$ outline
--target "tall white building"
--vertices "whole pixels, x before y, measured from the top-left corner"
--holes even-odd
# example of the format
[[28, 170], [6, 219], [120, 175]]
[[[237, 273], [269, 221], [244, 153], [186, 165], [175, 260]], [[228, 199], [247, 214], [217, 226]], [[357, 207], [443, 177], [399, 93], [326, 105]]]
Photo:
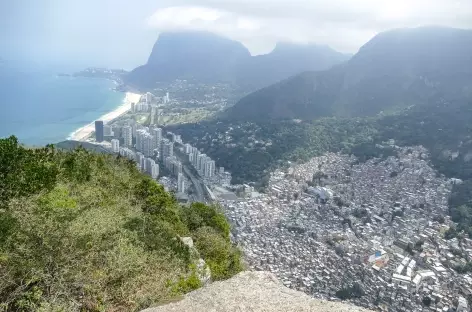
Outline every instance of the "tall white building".
[[152, 172], [153, 168], [156, 164], [154, 160], [150, 158], [146, 158], [145, 161], [145, 166], [144, 171], [149, 174], [152, 175]]
[[170, 99], [168, 91], [165, 96], [163, 98], [163, 103], [165, 104], [169, 103]]
[[192, 159], [192, 163], [195, 168], [198, 169], [197, 166], [198, 168], [198, 160], [200, 153], [197, 149], [193, 149], [192, 154], [193, 155]]
[[152, 168], [151, 175], [153, 179], [157, 179], [159, 175], [159, 165], [155, 163]]
[[136, 161], [136, 155], [131, 149], [124, 147], [120, 147], [119, 150], [120, 155], [126, 157], [131, 160]]
[[186, 154], [190, 154], [192, 151], [192, 146], [188, 143], [186, 143], [185, 146], [185, 152]]
[[157, 107], [155, 105], [151, 105], [150, 118], [150, 123], [151, 125], [155, 124], [155, 119], [157, 111]]
[[153, 147], [154, 149], [158, 149], [160, 146], [162, 138], [162, 129], [160, 128], [153, 128], [151, 131], [151, 135], [152, 135], [154, 139], [153, 143]]
[[182, 144], [182, 140], [181, 135], [175, 135], [174, 142], [181, 144]]
[[207, 160], [205, 164], [204, 171], [204, 173], [205, 177], [209, 177], [209, 178], [213, 176], [215, 171], [215, 161], [211, 160]]
[[149, 157], [153, 156], [153, 150], [154, 152], [153, 144], [153, 140], [154, 142], [153, 136], [146, 132], [142, 139], [143, 141], [143, 151], [142, 149], [143, 154], [147, 157]]
[[112, 139], [111, 141], [112, 149], [114, 153], [119, 153], [120, 149], [120, 144], [119, 140], [115, 139]]
[[205, 167], [204, 167], [207, 160], [207, 155], [205, 154], [200, 154], [197, 159], [197, 165], [196, 169], [202, 172], [204, 171]]
[[147, 104], [151, 104], [153, 96], [152, 93], [148, 92], [147, 92], [145, 96], [145, 100]]
[[185, 190], [185, 182], [184, 175], [181, 173], [179, 173], [178, 176], [178, 183], [177, 181], [178, 191], [179, 193], [183, 193]]
[[124, 127], [123, 127], [122, 131], [124, 142], [124, 146], [127, 147], [132, 147], [132, 127], [130, 126], [126, 126]]
[[167, 140], [166, 140], [162, 142], [161, 151], [162, 149], [161, 155], [162, 159], [165, 159], [167, 157], [171, 157], [174, 155], [173, 152], [173, 142], [171, 142]]
[[145, 164], [145, 159], [144, 155], [140, 152], [136, 153], [136, 158], [137, 168], [142, 171], [144, 170]]

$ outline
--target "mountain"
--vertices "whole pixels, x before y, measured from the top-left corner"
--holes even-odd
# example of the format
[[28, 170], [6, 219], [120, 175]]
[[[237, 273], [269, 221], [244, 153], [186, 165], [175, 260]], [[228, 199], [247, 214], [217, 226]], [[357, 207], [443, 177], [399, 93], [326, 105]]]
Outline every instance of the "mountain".
[[392, 30], [378, 35], [367, 43], [347, 62], [326, 71], [316, 72], [306, 72], [255, 92], [242, 99], [224, 114], [234, 119], [296, 118], [311, 119], [326, 116], [369, 116], [384, 111], [390, 111], [416, 104], [422, 104], [443, 97], [453, 100], [472, 96], [472, 31], [451, 28], [423, 27], [421, 28]]
[[326, 70], [349, 59], [351, 55], [341, 53], [334, 50], [327, 46], [313, 45], [306, 45], [286, 43], [279, 43], [271, 53], [252, 57], [240, 68], [238, 78], [240, 85], [245, 86], [254, 90], [264, 87], [305, 71]]
[[158, 82], [166, 82], [178, 79], [191, 79], [203, 82], [226, 82], [235, 83], [247, 90], [255, 90], [307, 70], [323, 70], [347, 60], [350, 56], [333, 50], [327, 46], [307, 45], [300, 45], [281, 43], [269, 54], [257, 56], [251, 56], [249, 52], [241, 43], [206, 32], [178, 32], [174, 33], [163, 33], [159, 37], [146, 64], [135, 69], [125, 78], [125, 82], [129, 85], [146, 89], [151, 88]]
[[236, 72], [237, 65], [250, 57], [250, 53], [241, 43], [234, 41], [206, 32], [179, 32], [175, 33], [162, 33], [154, 46], [150, 56], [146, 64], [135, 69], [127, 76], [125, 80], [127, 84], [144, 88], [152, 88], [156, 82], [172, 81], [176, 79], [193, 79], [204, 82], [207, 81], [230, 81], [234, 79]]

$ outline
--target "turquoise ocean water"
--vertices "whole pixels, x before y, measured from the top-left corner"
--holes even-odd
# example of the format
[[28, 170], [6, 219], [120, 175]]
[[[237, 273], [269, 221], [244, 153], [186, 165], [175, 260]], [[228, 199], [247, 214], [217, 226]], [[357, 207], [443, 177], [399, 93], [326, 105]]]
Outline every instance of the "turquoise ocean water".
[[23, 144], [39, 146], [63, 141], [75, 130], [89, 123], [114, 109], [123, 103], [124, 93], [112, 91], [113, 83], [107, 80], [86, 78], [58, 77], [56, 72], [52, 70], [39, 70], [23, 69], [2, 65], [0, 69], [0, 138], [15, 134]]

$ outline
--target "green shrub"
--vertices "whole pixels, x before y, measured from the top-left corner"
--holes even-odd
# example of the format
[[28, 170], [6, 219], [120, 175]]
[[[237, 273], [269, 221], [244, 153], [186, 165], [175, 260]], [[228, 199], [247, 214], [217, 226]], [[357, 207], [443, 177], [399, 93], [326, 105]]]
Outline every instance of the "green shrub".
[[[180, 206], [172, 195], [164, 191], [163, 187], [151, 179], [140, 174], [128, 160], [107, 155], [94, 154], [82, 149], [69, 152], [58, 151], [51, 147], [33, 150], [20, 146], [15, 138], [0, 139], [0, 277], [0, 311], [135, 311], [174, 299], [181, 293], [190, 291], [201, 286], [196, 273], [190, 265], [193, 261], [189, 248], [182, 243], [178, 236], [192, 236], [203, 247], [200, 252], [203, 258], [214, 265], [216, 279], [229, 277], [239, 269], [240, 255], [229, 240], [229, 226], [223, 215], [215, 208], [200, 204], [193, 204], [191, 209]], [[169, 286], [168, 280], [177, 281], [177, 289]], [[212, 242], [217, 243], [215, 247], [209, 247]], [[202, 234], [207, 232], [211, 233], [208, 237]]]

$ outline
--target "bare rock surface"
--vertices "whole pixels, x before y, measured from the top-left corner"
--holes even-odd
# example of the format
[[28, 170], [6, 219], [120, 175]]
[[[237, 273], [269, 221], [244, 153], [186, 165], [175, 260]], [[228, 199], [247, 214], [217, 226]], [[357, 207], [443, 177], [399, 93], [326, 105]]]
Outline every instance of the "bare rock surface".
[[170, 312], [174, 311], [185, 312], [201, 311], [210, 312], [301, 312], [309, 311], [314, 312], [367, 312], [367, 310], [351, 305], [335, 302], [324, 301], [315, 299], [303, 293], [287, 288], [280, 283], [272, 273], [266, 272], [252, 272], [248, 271], [240, 273], [227, 281], [216, 282], [188, 294], [181, 301], [157, 307], [144, 310], [141, 312]]

